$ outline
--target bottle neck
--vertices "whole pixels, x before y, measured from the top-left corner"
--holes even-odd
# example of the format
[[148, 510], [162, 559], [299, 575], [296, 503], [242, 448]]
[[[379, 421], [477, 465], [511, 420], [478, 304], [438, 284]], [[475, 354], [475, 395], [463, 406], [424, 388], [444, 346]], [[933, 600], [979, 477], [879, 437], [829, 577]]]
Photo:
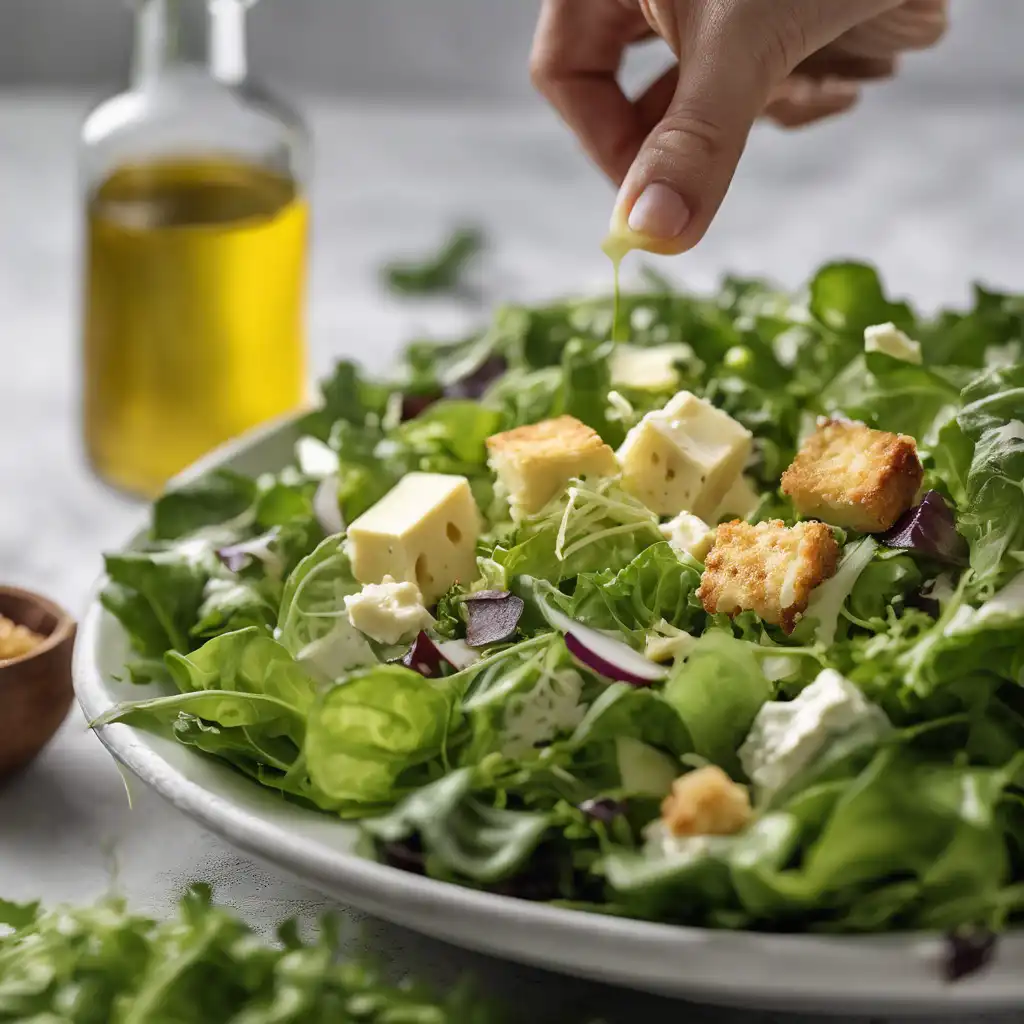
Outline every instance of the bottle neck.
[[151, 85], [170, 70], [183, 65], [203, 65], [212, 77], [228, 85], [238, 85], [247, 77], [247, 45], [246, 26], [247, 10], [253, 0], [136, 0], [136, 27], [132, 78], [135, 88]]

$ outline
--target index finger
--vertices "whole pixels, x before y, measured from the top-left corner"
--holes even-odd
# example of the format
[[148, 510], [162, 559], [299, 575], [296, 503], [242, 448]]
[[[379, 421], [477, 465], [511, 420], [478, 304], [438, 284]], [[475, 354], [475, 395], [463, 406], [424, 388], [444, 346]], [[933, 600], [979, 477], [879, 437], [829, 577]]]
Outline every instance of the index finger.
[[544, 0], [530, 59], [531, 78], [536, 88], [548, 99], [579, 139], [587, 153], [617, 185], [621, 182], [643, 142], [647, 128], [616, 80], [626, 47], [652, 33], [639, 8], [631, 9], [619, 0]]

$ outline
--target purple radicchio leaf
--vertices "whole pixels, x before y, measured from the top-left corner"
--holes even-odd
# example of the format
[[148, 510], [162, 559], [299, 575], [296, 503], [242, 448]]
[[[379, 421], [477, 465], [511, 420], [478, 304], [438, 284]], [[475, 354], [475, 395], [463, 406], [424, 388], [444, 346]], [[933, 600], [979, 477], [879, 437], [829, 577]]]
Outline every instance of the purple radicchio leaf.
[[609, 824], [626, 812], [626, 802], [607, 797], [600, 797], [583, 801], [577, 807], [587, 817], [604, 824]]
[[438, 391], [423, 393], [411, 393], [402, 395], [401, 410], [401, 423], [416, 418], [444, 395]]
[[447, 659], [438, 645], [427, 633], [420, 631], [408, 651], [401, 659], [402, 664], [427, 678], [438, 678], [445, 674], [444, 669], [446, 665], [454, 671], [456, 667]]
[[980, 928], [962, 928], [955, 930], [947, 935], [943, 971], [946, 981], [953, 982], [978, 971], [989, 963], [996, 949], [997, 935], [988, 929]]
[[916, 552], [942, 562], [958, 565], [966, 565], [968, 552], [966, 541], [957, 533], [953, 512], [941, 494], [935, 491], [928, 491], [921, 502], [903, 514], [890, 529], [879, 535], [878, 539], [886, 546]]
[[464, 376], [446, 386], [444, 391], [445, 397], [456, 399], [479, 399], [496, 379], [506, 372], [508, 365], [504, 357], [500, 355], [491, 355], [485, 359], [473, 370]]
[[473, 370], [461, 377], [445, 385], [442, 390], [402, 394], [401, 415], [402, 422], [414, 419], [440, 399], [479, 399], [493, 382], [507, 370], [508, 364], [504, 357], [495, 354], [485, 359]]
[[524, 603], [522, 599], [508, 591], [483, 591], [466, 596], [463, 601], [466, 614], [466, 643], [471, 649], [509, 640], [515, 633], [524, 609]]

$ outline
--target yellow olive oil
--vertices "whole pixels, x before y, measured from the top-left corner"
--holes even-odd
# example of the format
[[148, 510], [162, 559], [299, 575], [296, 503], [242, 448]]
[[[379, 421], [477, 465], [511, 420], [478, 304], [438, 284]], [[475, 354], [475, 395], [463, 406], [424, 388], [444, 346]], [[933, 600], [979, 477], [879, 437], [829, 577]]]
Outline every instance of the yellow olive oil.
[[88, 204], [84, 358], [84, 412], [87, 453], [96, 471], [114, 486], [148, 497], [160, 492], [167, 479], [217, 445], [255, 425], [300, 406], [305, 401], [306, 371], [303, 317], [308, 235], [308, 202], [291, 179], [257, 167], [227, 159], [195, 159], [133, 165], [117, 170], [94, 191]]

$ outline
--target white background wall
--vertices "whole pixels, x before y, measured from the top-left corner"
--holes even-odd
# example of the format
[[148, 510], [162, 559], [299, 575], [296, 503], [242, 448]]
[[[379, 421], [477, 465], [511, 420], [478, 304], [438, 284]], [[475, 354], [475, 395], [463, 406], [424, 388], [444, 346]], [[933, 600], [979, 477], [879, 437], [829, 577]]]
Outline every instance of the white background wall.
[[[257, 69], [266, 77], [305, 90], [356, 95], [414, 95], [418, 98], [520, 99], [530, 95], [524, 65], [540, 0], [263, 0], [253, 16], [253, 52]], [[95, 85], [115, 82], [124, 70], [129, 40], [128, 0], [0, 0], [0, 84], [33, 82]], [[910, 61], [901, 89], [961, 94], [1024, 88], [1024, 2], [1020, 0], [953, 0], [955, 31], [941, 49]], [[199, 13], [203, 0], [181, 0]]]

